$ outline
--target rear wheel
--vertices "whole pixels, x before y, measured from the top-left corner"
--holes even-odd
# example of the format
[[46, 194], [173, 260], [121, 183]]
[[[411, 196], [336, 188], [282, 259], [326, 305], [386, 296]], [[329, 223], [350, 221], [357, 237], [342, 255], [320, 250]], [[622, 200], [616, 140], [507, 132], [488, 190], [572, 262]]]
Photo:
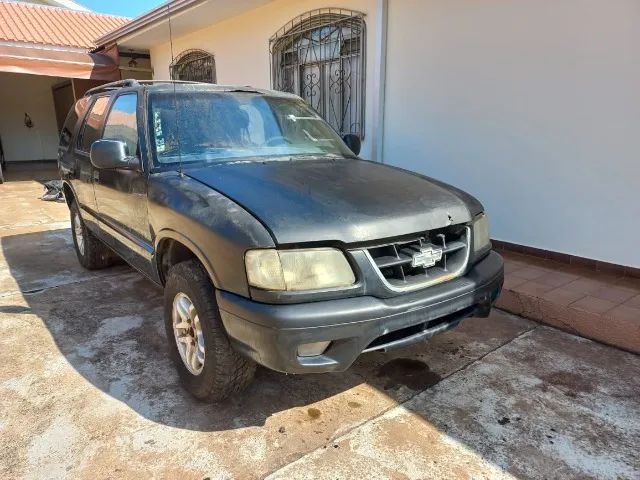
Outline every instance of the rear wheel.
[[75, 248], [78, 259], [81, 265], [90, 270], [105, 268], [118, 262], [118, 257], [87, 228], [81, 217], [77, 203], [73, 201], [70, 207], [70, 211], [72, 234]]
[[214, 288], [207, 274], [197, 260], [189, 260], [177, 264], [169, 270], [164, 294], [165, 324], [170, 353], [177, 367], [182, 384], [195, 397], [204, 401], [219, 401], [244, 389], [252, 380], [255, 370], [255, 363], [237, 353], [231, 346], [221, 321]]

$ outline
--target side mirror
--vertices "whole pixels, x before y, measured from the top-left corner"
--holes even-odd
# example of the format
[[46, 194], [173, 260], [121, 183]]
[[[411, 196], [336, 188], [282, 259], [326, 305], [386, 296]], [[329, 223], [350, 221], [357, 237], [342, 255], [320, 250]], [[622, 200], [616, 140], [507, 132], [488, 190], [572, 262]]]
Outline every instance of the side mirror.
[[360, 137], [354, 134], [347, 134], [343, 136], [343, 141], [352, 152], [356, 155], [360, 154], [361, 146], [361, 142]]
[[90, 154], [90, 160], [94, 167], [101, 169], [135, 169], [139, 167], [140, 163], [139, 159], [129, 155], [128, 148], [125, 142], [114, 140], [97, 140], [91, 145]]

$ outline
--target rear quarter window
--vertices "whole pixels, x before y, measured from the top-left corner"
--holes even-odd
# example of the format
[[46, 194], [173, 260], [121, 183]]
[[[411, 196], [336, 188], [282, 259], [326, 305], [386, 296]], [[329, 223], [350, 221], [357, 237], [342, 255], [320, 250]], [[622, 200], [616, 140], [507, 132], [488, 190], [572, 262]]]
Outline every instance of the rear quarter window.
[[66, 118], [60, 134], [59, 143], [60, 147], [67, 149], [71, 143], [74, 131], [79, 118], [83, 117], [86, 111], [90, 99], [85, 97], [77, 101], [70, 110]]

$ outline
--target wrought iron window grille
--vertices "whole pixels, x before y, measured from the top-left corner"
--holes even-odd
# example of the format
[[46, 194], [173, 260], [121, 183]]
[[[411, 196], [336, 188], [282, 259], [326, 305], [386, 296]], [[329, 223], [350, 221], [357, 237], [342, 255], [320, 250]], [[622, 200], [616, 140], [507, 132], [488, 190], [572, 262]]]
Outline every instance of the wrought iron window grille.
[[215, 59], [213, 55], [205, 51], [193, 49], [182, 52], [170, 65], [171, 80], [193, 81], [209, 83], [217, 83], [216, 74]]
[[308, 12], [292, 20], [282, 27], [270, 40], [271, 74], [272, 88], [299, 95], [308, 103], [337, 131], [342, 135], [349, 133], [364, 137], [365, 84], [366, 60], [366, 27], [363, 13], [346, 9], [332, 8], [325, 8]]

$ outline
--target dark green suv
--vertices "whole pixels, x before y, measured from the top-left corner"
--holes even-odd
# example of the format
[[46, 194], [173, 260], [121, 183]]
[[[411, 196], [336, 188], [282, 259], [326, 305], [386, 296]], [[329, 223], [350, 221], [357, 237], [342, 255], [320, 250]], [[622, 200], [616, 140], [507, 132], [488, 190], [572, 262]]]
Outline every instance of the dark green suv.
[[490, 247], [487, 215], [479, 201], [456, 188], [422, 175], [358, 158], [360, 140], [352, 134], [342, 138], [315, 112], [298, 97], [285, 93], [249, 88], [173, 82], [139, 82], [128, 80], [91, 89], [73, 108], [64, 125], [59, 150], [59, 166], [70, 211], [77, 256], [82, 265], [90, 269], [108, 267], [119, 257], [165, 289], [165, 324], [170, 348], [186, 388], [200, 399], [216, 400], [238, 391], [251, 380], [256, 363], [287, 373], [345, 371], [362, 352], [385, 351], [416, 343], [458, 325], [464, 317], [486, 317], [503, 284], [503, 261]]

